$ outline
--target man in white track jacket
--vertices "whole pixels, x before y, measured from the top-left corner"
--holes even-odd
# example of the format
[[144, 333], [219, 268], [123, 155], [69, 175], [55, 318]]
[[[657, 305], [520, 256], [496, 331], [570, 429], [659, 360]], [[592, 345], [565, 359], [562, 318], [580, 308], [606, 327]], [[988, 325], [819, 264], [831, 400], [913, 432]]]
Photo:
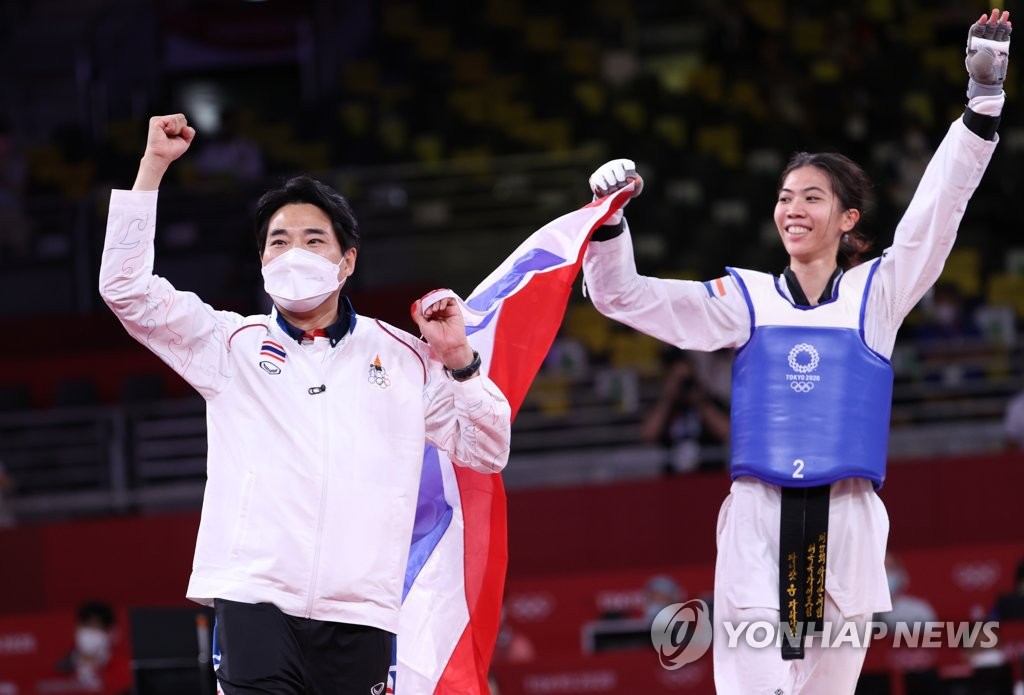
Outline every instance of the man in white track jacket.
[[511, 408], [497, 387], [481, 373], [479, 357], [470, 347], [455, 299], [413, 306], [413, 318], [426, 341], [356, 312], [341, 290], [355, 266], [359, 237], [355, 218], [343, 196], [309, 177], [296, 177], [259, 200], [256, 230], [266, 289], [276, 304], [270, 315], [245, 316], [216, 310], [153, 273], [157, 189], [169, 165], [187, 150], [195, 134], [181, 114], [153, 118], [133, 191], [113, 191], [100, 276], [100, 294], [132, 335], [185, 378], [207, 400], [208, 478], [188, 598], [215, 608], [215, 667], [224, 693], [369, 693], [386, 681], [398, 619], [425, 442], [446, 450], [453, 462], [484, 473], [500, 472], [508, 460]]

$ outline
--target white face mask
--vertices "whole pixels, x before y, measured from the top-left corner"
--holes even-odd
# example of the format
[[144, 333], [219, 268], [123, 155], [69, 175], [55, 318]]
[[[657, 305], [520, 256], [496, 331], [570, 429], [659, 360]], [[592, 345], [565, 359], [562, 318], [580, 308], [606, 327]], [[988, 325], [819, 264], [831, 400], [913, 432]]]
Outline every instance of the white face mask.
[[89, 657], [97, 662], [104, 663], [109, 658], [110, 648], [110, 638], [107, 632], [97, 627], [80, 626], [76, 630], [75, 639], [76, 651], [81, 655]]
[[294, 312], [305, 312], [316, 308], [344, 283], [338, 278], [342, 262], [335, 264], [322, 256], [300, 248], [294, 248], [285, 252], [262, 267], [265, 290], [280, 308]]

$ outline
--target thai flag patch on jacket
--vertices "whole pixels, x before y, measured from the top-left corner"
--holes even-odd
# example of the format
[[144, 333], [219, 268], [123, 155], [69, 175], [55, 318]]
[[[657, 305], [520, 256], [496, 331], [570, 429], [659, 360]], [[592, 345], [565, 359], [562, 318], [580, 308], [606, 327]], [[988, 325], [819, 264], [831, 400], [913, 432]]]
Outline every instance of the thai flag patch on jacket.
[[727, 292], [727, 288], [725, 282], [729, 281], [731, 277], [727, 276], [710, 281], [703, 282], [710, 298], [718, 298], [726, 296]]
[[260, 354], [262, 356], [269, 357], [283, 363], [286, 361], [286, 352], [283, 346], [271, 340], [264, 340], [261, 347]]

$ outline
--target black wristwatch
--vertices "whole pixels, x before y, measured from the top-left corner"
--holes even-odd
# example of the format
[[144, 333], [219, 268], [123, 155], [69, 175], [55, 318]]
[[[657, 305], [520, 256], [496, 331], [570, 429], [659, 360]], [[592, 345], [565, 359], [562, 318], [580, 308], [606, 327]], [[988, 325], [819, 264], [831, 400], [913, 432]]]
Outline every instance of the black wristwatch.
[[445, 366], [445, 371], [456, 381], [462, 382], [471, 378], [477, 374], [481, 367], [481, 358], [478, 352], [473, 350], [473, 358], [469, 365], [465, 367], [456, 369], [449, 369]]

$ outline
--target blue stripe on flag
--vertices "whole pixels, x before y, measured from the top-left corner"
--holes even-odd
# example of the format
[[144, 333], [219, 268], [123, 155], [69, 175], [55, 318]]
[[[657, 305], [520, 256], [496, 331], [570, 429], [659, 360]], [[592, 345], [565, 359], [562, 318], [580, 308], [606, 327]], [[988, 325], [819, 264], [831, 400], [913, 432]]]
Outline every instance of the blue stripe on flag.
[[219, 669], [221, 664], [222, 656], [218, 640], [217, 621], [215, 617], [213, 625], [212, 644], [211, 652], [212, 656], [212, 666], [215, 671]]
[[474, 326], [466, 326], [466, 332], [467, 336], [471, 336], [487, 327], [497, 314], [496, 310], [486, 315], [486, 317]]
[[545, 249], [536, 248], [531, 250], [516, 260], [509, 271], [491, 286], [470, 299], [466, 303], [469, 307], [477, 311], [484, 311], [489, 309], [498, 299], [502, 299], [512, 294], [527, 273], [544, 270], [557, 265], [564, 264], [566, 260]]
[[283, 351], [269, 344], [263, 344], [260, 351], [265, 351], [273, 353], [278, 355], [283, 358], [285, 358], [287, 354]]
[[452, 509], [445, 499], [443, 481], [437, 449], [428, 444], [425, 448], [422, 473], [411, 545], [403, 590], [403, 601], [432, 552], [450, 525], [452, 517]]

